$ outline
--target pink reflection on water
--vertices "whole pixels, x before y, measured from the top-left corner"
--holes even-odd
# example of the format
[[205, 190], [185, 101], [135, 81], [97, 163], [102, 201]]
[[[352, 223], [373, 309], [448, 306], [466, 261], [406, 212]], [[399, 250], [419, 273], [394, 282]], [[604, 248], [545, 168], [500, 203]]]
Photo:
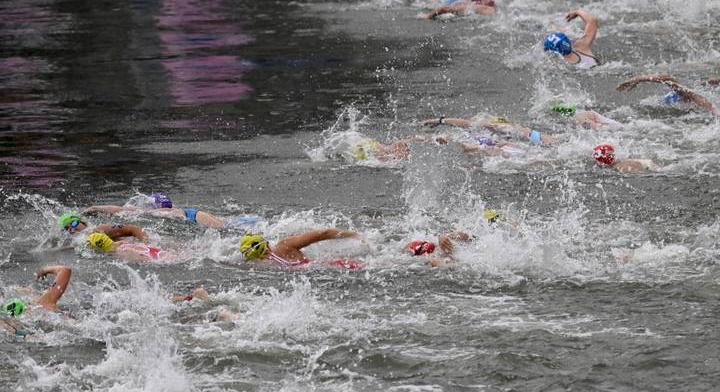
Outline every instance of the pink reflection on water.
[[176, 105], [184, 106], [237, 101], [245, 97], [253, 89], [239, 80], [250, 67], [248, 63], [233, 55], [204, 54], [207, 49], [219, 50], [247, 44], [252, 41], [251, 37], [243, 33], [238, 25], [224, 17], [225, 11], [220, 0], [199, 1], [189, 0], [165, 0], [163, 4], [162, 15], [157, 18], [158, 26], [162, 29], [159, 36], [164, 45], [163, 55], [173, 57], [162, 62], [169, 75], [170, 83], [170, 93]]

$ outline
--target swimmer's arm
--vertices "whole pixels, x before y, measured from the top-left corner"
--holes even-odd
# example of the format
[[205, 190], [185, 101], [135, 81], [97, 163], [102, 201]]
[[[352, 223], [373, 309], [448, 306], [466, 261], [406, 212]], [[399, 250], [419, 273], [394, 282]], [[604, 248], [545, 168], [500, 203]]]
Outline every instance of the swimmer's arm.
[[672, 83], [671, 86], [672, 89], [685, 100], [693, 103], [698, 106], [707, 110], [711, 113], [716, 116], [720, 116], [720, 112], [716, 106], [710, 101], [704, 97], [683, 86], [676, 83]]
[[651, 75], [645, 75], [634, 77], [625, 81], [618, 85], [616, 89], [619, 91], [624, 91], [632, 89], [638, 84], [642, 82], [647, 82], [664, 83], [668, 85], [672, 88], [672, 84], [678, 85], [676, 80], [672, 76], [668, 74], [655, 74]]
[[136, 208], [111, 205], [101, 205], [99, 206], [93, 206], [89, 207], [82, 211], [82, 214], [87, 214], [87, 215], [99, 213], [115, 214], [127, 211], [137, 211]]
[[489, 16], [493, 16], [495, 13], [495, 7], [486, 5], [479, 4], [475, 4], [473, 7], [474, 12], [478, 14]]
[[148, 241], [148, 236], [142, 228], [135, 225], [128, 224], [116, 226], [102, 225], [97, 227], [110, 237], [114, 239], [122, 237], [134, 237], [141, 241], [146, 242]]
[[352, 231], [342, 230], [334, 228], [326, 228], [308, 232], [298, 235], [288, 237], [283, 239], [278, 242], [277, 247], [296, 250], [298, 251], [303, 248], [317, 242], [333, 239], [354, 238], [358, 238], [361, 236], [357, 233]]
[[432, 126], [432, 127], [440, 125], [451, 125], [463, 128], [472, 128], [472, 122], [468, 120], [460, 118], [437, 118], [435, 119], [429, 119], [422, 122], [423, 126]]
[[191, 294], [185, 295], [173, 295], [170, 299], [172, 303], [176, 303], [186, 301], [191, 301], [194, 299], [205, 301], [209, 300], [209, 295], [206, 290], [202, 287], [197, 287], [199, 288], [194, 289]]
[[456, 232], [445, 233], [440, 235], [438, 241], [440, 247], [444, 254], [452, 258], [454, 251], [454, 245], [452, 240], [462, 241], [465, 242], [470, 241], [471, 238], [469, 234], [461, 231], [454, 231]]
[[566, 21], [571, 21], [577, 17], [581, 18], [585, 24], [584, 35], [574, 43], [575, 47], [579, 49], [585, 49], [589, 50], [596, 37], [598, 28], [598, 21], [596, 17], [586, 11], [578, 9], [570, 12], [566, 15]]
[[55, 266], [46, 266], [37, 271], [37, 278], [41, 279], [50, 274], [55, 274], [55, 280], [52, 286], [46, 291], [43, 294], [38, 301], [39, 304], [45, 308], [51, 310], [55, 310], [57, 306], [57, 303], [64, 293], [70, 280], [72, 272], [71, 268], [64, 266], [57, 265]]
[[426, 15], [426, 19], [433, 19], [438, 16], [442, 14], [451, 13], [460, 13], [465, 12], [466, 6], [463, 2], [462, 4], [446, 6], [442, 6], [435, 9]]

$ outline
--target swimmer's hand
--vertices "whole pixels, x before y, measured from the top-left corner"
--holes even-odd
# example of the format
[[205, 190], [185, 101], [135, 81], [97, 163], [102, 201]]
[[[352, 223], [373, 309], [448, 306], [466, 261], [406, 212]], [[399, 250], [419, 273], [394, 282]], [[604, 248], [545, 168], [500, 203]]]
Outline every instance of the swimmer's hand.
[[579, 11], [580, 10], [573, 10], [575, 11], [571, 11], [567, 14], [566, 15], [566, 21], [570, 22], [571, 21], [579, 16], [580, 16]]
[[442, 124], [442, 119], [440, 118], [436, 119], [429, 119], [422, 122], [422, 125], [425, 126], [432, 127], [436, 127]]
[[438, 242], [441, 249], [444, 253], [448, 255], [452, 255], [454, 251], [454, 245], [448, 235], [444, 234], [443, 234], [439, 236], [439, 238]]

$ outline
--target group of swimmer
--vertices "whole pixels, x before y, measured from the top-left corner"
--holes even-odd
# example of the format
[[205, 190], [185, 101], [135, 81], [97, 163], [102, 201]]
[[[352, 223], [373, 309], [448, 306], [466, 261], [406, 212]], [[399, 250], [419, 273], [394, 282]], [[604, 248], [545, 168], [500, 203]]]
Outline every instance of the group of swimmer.
[[[145, 229], [133, 224], [123, 224], [91, 223], [87, 217], [92, 214], [144, 214], [154, 217], [174, 219], [181, 218], [177, 210], [184, 211], [173, 206], [169, 197], [161, 192], [145, 197], [152, 202], [140, 207], [111, 205], [93, 206], [84, 209], [81, 213], [70, 211], [63, 213], [58, 219], [58, 229], [71, 240], [78, 236], [82, 236], [87, 247], [102, 254], [108, 254], [123, 260], [134, 262], [169, 262], [178, 256], [172, 251], [150, 244], [151, 240]], [[285, 269], [297, 269], [311, 266], [356, 271], [363, 269], [366, 265], [361, 261], [343, 258], [316, 261], [311, 260], [304, 254], [303, 249], [321, 241], [344, 239], [366, 240], [361, 234], [353, 231], [328, 227], [283, 237], [272, 244], [262, 235], [248, 231], [243, 234], [238, 245], [243, 262], [269, 263]], [[34, 333], [32, 326], [18, 319], [25, 313], [38, 312], [48, 312], [67, 319], [67, 315], [59, 311], [57, 304], [67, 288], [72, 274], [71, 267], [59, 265], [42, 267], [37, 273], [38, 280], [51, 274], [56, 278], [50, 287], [41, 294], [29, 288], [15, 289], [22, 296], [5, 300], [0, 311], [0, 329], [22, 338]], [[467, 233], [454, 232], [439, 236], [440, 256], [429, 259], [428, 264], [434, 266], [442, 266], [453, 260], [453, 241], [469, 241], [472, 237]], [[229, 227], [218, 222], [231, 222], [209, 213], [192, 209], [195, 214], [183, 214], [182, 219], [201, 227], [214, 229]], [[412, 240], [404, 248], [406, 253], [412, 256], [428, 255], [434, 253], [436, 245], [432, 242]], [[174, 295], [169, 299], [174, 302], [198, 300], [207, 300], [210, 296], [201, 286], [186, 295]], [[484, 210], [483, 217], [490, 225], [499, 222], [500, 215], [495, 210]], [[217, 320], [231, 320], [237, 318], [236, 314], [223, 310], [218, 313]], [[245, 225], [241, 230], [252, 227], [259, 217], [243, 216]], [[67, 246], [65, 250], [76, 249]]]
[[[408, 160], [410, 156], [410, 144], [433, 141], [441, 145], [454, 144], [467, 154], [510, 158], [523, 154], [530, 148], [537, 146], [550, 146], [556, 143], [556, 138], [539, 130], [515, 124], [503, 117], [486, 116], [468, 119], [443, 117], [421, 121], [421, 126], [436, 127], [440, 125], [479, 131], [473, 134], [449, 134], [433, 137], [426, 135], [417, 135], [385, 144], [371, 138], [362, 137], [352, 142], [348, 154], [353, 160], [362, 161], [371, 157], [380, 162]], [[600, 61], [592, 49], [599, 27], [597, 18], [585, 10], [578, 9], [567, 13], [565, 19], [568, 23], [579, 18], [583, 23], [583, 36], [572, 41], [565, 31], [555, 31], [545, 37], [542, 44], [545, 51], [560, 56], [563, 61], [579, 69], [586, 70], [600, 65]], [[631, 90], [640, 83], [648, 82], [664, 84], [670, 91], [661, 99], [666, 105], [675, 105], [681, 103], [692, 104], [707, 111], [715, 117], [720, 117], [720, 112], [715, 104], [698, 93], [683, 85], [670, 75], [664, 74], [635, 76], [619, 84], [616, 89], [621, 92]], [[550, 111], [566, 118], [585, 129], [600, 130], [624, 130], [624, 125], [589, 108], [579, 109], [575, 103], [556, 100], [550, 104]], [[496, 12], [496, 2], [492, 0], [447, 0], [427, 14], [420, 14], [421, 18], [434, 19], [441, 15], [459, 15], [471, 13], [492, 17]], [[655, 170], [655, 164], [647, 159], [629, 159], [615, 160], [615, 146], [604, 143], [595, 147], [592, 153], [597, 163], [624, 173], [635, 173]], [[720, 86], [720, 78], [711, 78], [704, 83], [708, 86]]]
[[[59, 229], [69, 237], [84, 236], [84, 243], [93, 250], [125, 260], [140, 262], [167, 262], [177, 258], [179, 251], [154, 244], [145, 229], [133, 224], [92, 224], [87, 218], [94, 215], [141, 214], [156, 218], [184, 220], [202, 227], [216, 230], [240, 228], [244, 231], [238, 246], [244, 261], [276, 264], [282, 268], [295, 269], [314, 265], [356, 271], [365, 268], [364, 262], [342, 258], [315, 262], [307, 258], [302, 249], [319, 242], [338, 239], [366, 240], [357, 232], [333, 228], [316, 229], [281, 238], [273, 245], [253, 226], [261, 218], [254, 216], [227, 219], [193, 208], [177, 208], [166, 194], [158, 192], [146, 197], [145, 203], [126, 206], [110, 205], [91, 206], [79, 212], [67, 211], [58, 218]], [[555, 137], [539, 130], [514, 123], [504, 117], [464, 118], [440, 117], [421, 121], [421, 125], [427, 127], [448, 126], [463, 129], [476, 129], [482, 132], [470, 135], [465, 134], [417, 135], [385, 144], [369, 138], [362, 138], [353, 143], [349, 153], [356, 159], [363, 160], [371, 156], [380, 161], [405, 160], [410, 157], [410, 144], [432, 142], [442, 145], [455, 144], [466, 154], [509, 157], [524, 153], [527, 149], [557, 144]], [[37, 273], [39, 280], [53, 274], [55, 279], [51, 287], [42, 293], [26, 290], [24, 297], [7, 299], [1, 307], [0, 327], [19, 337], [31, 333], [27, 325], [17, 319], [24, 314], [35, 310], [57, 312], [57, 304], [68, 286], [72, 273], [70, 267], [53, 265], [41, 268]], [[601, 64], [591, 49], [598, 31], [598, 19], [584, 10], [574, 10], [565, 15], [568, 22], [580, 17], [584, 24], [584, 35], [573, 41], [562, 30], [546, 35], [543, 44], [545, 51], [559, 55], [564, 61], [581, 69], [589, 69]], [[413, 256], [429, 255], [428, 264], [437, 267], [453, 262], [456, 243], [473, 241], [473, 235], [460, 230], [438, 235], [437, 242], [413, 239], [404, 246], [404, 251]], [[663, 99], [668, 105], [683, 102], [691, 103], [719, 117], [718, 108], [709, 100], [681, 84], [670, 75], [659, 74], [634, 77], [620, 84], [617, 90], [627, 91], [644, 82], [661, 83], [671, 90]], [[554, 101], [549, 110], [587, 129], [623, 129], [623, 125], [590, 109], [578, 110], [572, 102]], [[626, 173], [652, 170], [652, 162], [641, 159], [616, 159], [614, 146], [604, 143], [593, 148], [593, 157], [600, 164]], [[491, 16], [497, 11], [494, 0], [450, 0], [422, 17], [433, 19], [444, 14], [462, 14], [468, 12]], [[481, 217], [490, 225], [508, 224], [495, 210], [485, 209]], [[203, 288], [198, 288], [188, 295], [173, 296], [172, 301], [207, 299], [208, 295]], [[218, 319], [234, 319], [236, 315], [224, 313]], [[707, 85], [718, 86], [719, 79], [709, 79]]]

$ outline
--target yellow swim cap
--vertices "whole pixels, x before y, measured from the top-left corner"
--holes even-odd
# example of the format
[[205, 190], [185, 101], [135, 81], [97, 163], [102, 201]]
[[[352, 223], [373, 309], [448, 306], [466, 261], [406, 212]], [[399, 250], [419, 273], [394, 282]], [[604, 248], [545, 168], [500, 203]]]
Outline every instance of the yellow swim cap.
[[500, 217], [500, 215], [496, 210], [492, 209], [485, 209], [483, 212], [483, 217], [489, 222], [493, 223], [497, 221]]
[[490, 123], [495, 125], [500, 124], [509, 124], [510, 122], [507, 118], [498, 116], [491, 116], [490, 119]]
[[377, 140], [366, 138], [352, 145], [351, 149], [351, 153], [354, 158], [360, 161], [367, 159], [369, 154], [371, 155], [375, 153], [379, 150], [380, 144]]
[[87, 237], [87, 241], [90, 246], [94, 249], [106, 252], [110, 251], [112, 248], [113, 241], [110, 237], [103, 233], [96, 232], [91, 234]]
[[268, 253], [269, 249], [269, 245], [267, 241], [261, 235], [247, 234], [241, 238], [240, 249], [246, 259], [250, 260], [255, 259], [261, 259]]

